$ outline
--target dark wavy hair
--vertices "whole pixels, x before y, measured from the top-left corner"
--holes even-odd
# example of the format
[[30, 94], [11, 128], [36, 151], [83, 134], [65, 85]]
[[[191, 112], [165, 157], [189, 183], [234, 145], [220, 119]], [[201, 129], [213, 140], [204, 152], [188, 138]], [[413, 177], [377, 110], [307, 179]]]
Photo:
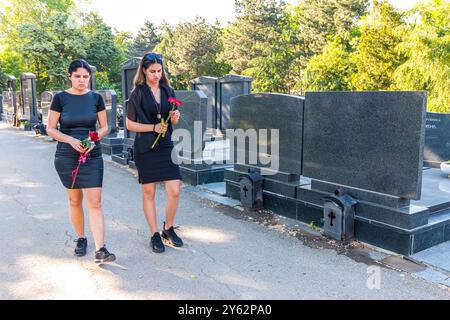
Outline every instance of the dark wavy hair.
[[137, 71], [134, 80], [134, 85], [137, 86], [145, 82], [146, 81], [146, 77], [144, 73], [144, 69], [145, 70], [153, 64], [160, 64], [162, 67], [162, 76], [159, 82], [167, 86], [170, 86], [170, 82], [168, 79], [164, 66], [162, 55], [155, 53], [151, 52], [144, 55], [144, 56], [141, 60]]
[[69, 66], [68, 71], [68, 72], [71, 76], [74, 71], [75, 73], [77, 69], [80, 68], [84, 68], [90, 75], [92, 74], [92, 70], [90, 65], [85, 60], [81, 59], [79, 59], [72, 61]]

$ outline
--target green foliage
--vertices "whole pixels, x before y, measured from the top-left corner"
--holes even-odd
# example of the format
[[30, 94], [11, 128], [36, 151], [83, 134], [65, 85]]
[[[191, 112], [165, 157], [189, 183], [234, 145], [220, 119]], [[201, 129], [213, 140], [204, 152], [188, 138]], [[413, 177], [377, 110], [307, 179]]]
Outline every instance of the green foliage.
[[328, 39], [338, 34], [342, 34], [348, 32], [354, 28], [355, 24], [366, 12], [369, 2], [368, 0], [308, 0], [301, 2], [297, 9], [298, 18], [300, 27], [299, 32], [299, 36], [302, 40], [305, 46], [306, 55], [308, 58], [316, 54], [320, 54]]
[[357, 70], [356, 66], [351, 59], [352, 48], [348, 41], [342, 36], [337, 35], [335, 39], [324, 47], [321, 54], [312, 57], [309, 61], [306, 71], [307, 76], [306, 83], [307, 89], [310, 91], [344, 91], [351, 90], [351, 77]]
[[219, 76], [228, 71], [228, 66], [223, 63], [216, 62], [217, 53], [222, 49], [222, 44], [220, 40], [220, 31], [217, 25], [208, 24], [203, 18], [197, 17], [194, 21], [181, 23], [177, 27], [173, 28], [168, 25], [163, 26], [160, 38], [161, 42], [154, 50], [163, 54], [170, 76], [172, 83], [176, 88], [185, 89], [189, 88], [189, 81], [200, 76]]
[[363, 21], [363, 25], [361, 29], [361, 36], [358, 41], [358, 46], [353, 58], [358, 70], [352, 77], [352, 85], [357, 90], [379, 90], [396, 89], [393, 77], [395, 70], [405, 61], [405, 57], [396, 49], [401, 41], [401, 34], [397, 31], [403, 24], [402, 15], [395, 11], [394, 7], [384, 1], [380, 2], [374, 1], [374, 5], [372, 11]]
[[421, 5], [415, 8], [410, 14], [417, 17], [418, 21], [414, 21], [401, 30], [404, 38], [403, 42], [398, 46], [399, 50], [408, 58], [407, 61], [396, 69], [394, 75], [395, 86], [402, 90], [424, 90], [428, 91], [428, 111], [450, 113], [450, 3], [446, 1], [441, 1], [435, 0], [425, 4]]
[[163, 54], [172, 85], [178, 89], [189, 89], [189, 80], [201, 76], [221, 76], [231, 72], [253, 77], [253, 91], [275, 92], [304, 94], [305, 90], [426, 90], [428, 94], [428, 111], [450, 112], [450, 4], [448, 0], [423, 0], [412, 10], [400, 12], [384, 1], [354, 0], [301, 0], [296, 4], [287, 5], [281, 0], [235, 0], [236, 20], [223, 28], [217, 24], [209, 24], [201, 17], [173, 26], [166, 24], [158, 27], [150, 21], [145, 22], [135, 38], [128, 32], [112, 30], [97, 13], [81, 14], [75, 4], [88, 0], [12, 0], [0, 5], [0, 91], [5, 85], [5, 75], [12, 75], [18, 78], [24, 71], [36, 74], [38, 92], [45, 90], [59, 90], [67, 88], [67, 67], [71, 60], [82, 57], [97, 68], [97, 89], [115, 89], [120, 99], [121, 91], [121, 63], [134, 56], [141, 56], [146, 52], [155, 51]]
[[152, 52], [157, 45], [160, 41], [158, 34], [158, 30], [156, 26], [149, 21], [145, 21], [144, 26], [139, 31], [136, 37], [131, 45], [130, 53], [130, 57], [142, 57], [145, 53]]

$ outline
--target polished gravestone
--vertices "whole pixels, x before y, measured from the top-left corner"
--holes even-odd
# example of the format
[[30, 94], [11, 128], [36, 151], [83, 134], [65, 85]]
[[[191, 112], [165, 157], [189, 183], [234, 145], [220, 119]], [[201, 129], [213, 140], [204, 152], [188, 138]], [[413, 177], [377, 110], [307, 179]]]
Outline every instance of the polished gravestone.
[[434, 113], [428, 112], [426, 116], [425, 147], [424, 148], [424, 166], [435, 167], [439, 168], [441, 162], [450, 161], [450, 114]]
[[304, 175], [316, 180], [347, 186], [406, 199], [419, 199], [421, 190], [421, 172], [423, 156], [426, 92], [308, 92], [306, 96], [304, 143]]
[[[410, 255], [450, 239], [450, 180], [437, 169], [422, 168], [425, 127], [426, 94], [421, 92], [324, 92], [320, 93], [307, 93], [306, 97], [302, 137], [303, 175], [293, 191], [292, 184], [264, 176], [264, 207], [286, 216], [319, 226], [323, 225], [324, 198], [334, 193], [336, 189], [341, 189], [358, 201], [355, 207], [355, 237], [359, 240], [406, 255]], [[226, 171], [226, 181], [227, 195], [239, 200], [240, 196], [238, 180], [243, 171], [239, 171], [235, 169]], [[232, 112], [232, 119], [238, 121], [243, 118], [242, 126], [259, 127], [277, 122], [272, 118], [268, 120], [242, 115], [235, 119]], [[301, 148], [293, 139], [285, 143], [295, 148]], [[286, 159], [280, 161], [282, 169]]]
[[15, 103], [16, 99], [16, 94], [18, 93], [11, 91], [4, 91], [2, 95], [3, 97], [3, 110], [1, 116], [3, 121], [9, 124], [14, 125], [14, 120], [16, 112], [17, 107]]
[[3, 111], [1, 115], [1, 119], [7, 123], [11, 124], [15, 127], [17, 125], [16, 120], [16, 115], [18, 111], [17, 101], [18, 95], [16, 88], [17, 79], [12, 76], [7, 76], [7, 91], [3, 91]]
[[204, 77], [199, 77], [190, 81], [192, 86], [192, 90], [199, 90], [203, 92], [206, 96], [208, 100], [207, 105], [207, 110], [208, 108], [206, 123], [207, 128], [217, 129], [218, 116], [217, 109], [217, 77], [213, 77], [203, 76]]
[[[123, 108], [123, 117], [125, 123], [126, 114], [127, 110], [126, 108], [127, 104], [130, 94], [134, 87], [134, 78], [136, 74], [139, 65], [142, 58], [138, 57], [135, 57], [128, 60], [121, 65], [122, 92]], [[127, 130], [126, 126], [124, 126], [123, 135], [123, 139], [122, 152], [117, 154], [112, 154], [112, 160], [123, 165], [130, 165], [130, 167], [135, 168], [134, 159], [134, 143], [135, 133]]]
[[47, 126], [48, 122], [48, 116], [51, 104], [53, 98], [57, 92], [58, 91], [43, 91], [41, 95], [41, 101], [39, 110], [40, 118], [40, 125], [38, 126], [39, 132], [36, 132], [42, 134], [47, 134], [46, 131]]
[[217, 79], [217, 112], [217, 128], [223, 131], [230, 128], [231, 106], [231, 100], [235, 97], [241, 95], [247, 95], [251, 93], [252, 78], [238, 75], [227, 75]]
[[[234, 168], [226, 170], [225, 175], [227, 194], [239, 200], [239, 180], [240, 176], [249, 172], [258, 172], [264, 177], [263, 186], [263, 197], [264, 207], [276, 211], [281, 211], [286, 215], [292, 218], [296, 218], [296, 190], [303, 182], [300, 178], [302, 171], [302, 151], [303, 129], [304, 97], [280, 94], [266, 94], [261, 93], [234, 97], [231, 102], [231, 120], [230, 127], [235, 130], [236, 138], [232, 138]], [[252, 140], [252, 148], [249, 147]]]
[[118, 137], [117, 114], [117, 93], [113, 90], [99, 90], [95, 91], [102, 96], [105, 103], [107, 118], [108, 130], [109, 128], [108, 134], [101, 141], [102, 152], [109, 155], [118, 154], [122, 153], [123, 147], [123, 138]]
[[30, 73], [23, 73], [20, 78], [21, 88], [20, 96], [21, 98], [21, 105], [18, 109], [18, 121], [24, 123], [24, 130], [29, 131], [35, 126], [39, 124], [38, 111], [37, 101], [36, 84], [36, 78], [34, 74]]
[[[211, 117], [212, 110], [208, 105], [208, 99], [204, 93], [198, 89], [194, 91], [175, 91], [177, 98], [182, 101], [183, 106], [179, 108], [181, 113], [181, 117], [178, 125], [174, 126], [173, 138], [180, 165], [180, 169], [183, 181], [187, 182], [192, 185], [196, 185], [223, 181], [224, 175], [224, 169], [230, 167], [216, 162], [214, 157], [204, 155], [204, 150], [210, 139], [207, 134], [208, 128], [208, 121]], [[179, 138], [187, 133], [189, 133], [190, 139], [183, 140]]]
[[[422, 171], [425, 137], [426, 92], [312, 92], [306, 94], [303, 160], [303, 174], [311, 179], [311, 185], [299, 187], [297, 191], [297, 197], [300, 202], [299, 210], [311, 211], [312, 204], [321, 208], [323, 204], [323, 197], [341, 189], [358, 201], [355, 210], [355, 235], [357, 239], [406, 255], [411, 255], [445, 240], [445, 229], [450, 221], [450, 203], [434, 189], [432, 171]], [[317, 217], [322, 213], [318, 210]]]

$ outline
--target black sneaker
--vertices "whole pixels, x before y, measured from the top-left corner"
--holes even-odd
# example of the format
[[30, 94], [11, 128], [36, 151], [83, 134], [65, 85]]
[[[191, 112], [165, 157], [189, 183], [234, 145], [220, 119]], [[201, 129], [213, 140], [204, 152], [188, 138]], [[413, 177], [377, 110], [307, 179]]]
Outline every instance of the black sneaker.
[[85, 256], [87, 251], [87, 239], [85, 238], [79, 238], [74, 240], [75, 243], [76, 241], [76, 247], [74, 251], [74, 254], [77, 256], [82, 257], [80, 256]]
[[153, 252], [157, 253], [161, 253], [165, 251], [165, 247], [162, 241], [160, 234], [157, 231], [151, 238], [150, 244], [152, 248]]
[[163, 229], [161, 235], [161, 236], [171, 244], [176, 247], [181, 247], [183, 246], [183, 242], [181, 238], [177, 236], [177, 235], [174, 230], [174, 226], [170, 227], [167, 231], [165, 228], [165, 221], [163, 224]]
[[106, 248], [106, 246], [104, 246], [95, 252], [95, 263], [101, 263], [108, 262], [112, 262], [116, 260], [116, 256], [112, 253], [109, 252]]

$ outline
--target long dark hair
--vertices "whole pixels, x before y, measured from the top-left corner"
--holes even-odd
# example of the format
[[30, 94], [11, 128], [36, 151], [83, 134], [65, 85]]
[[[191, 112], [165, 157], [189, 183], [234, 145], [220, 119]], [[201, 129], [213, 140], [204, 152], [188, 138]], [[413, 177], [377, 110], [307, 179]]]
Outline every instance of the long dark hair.
[[84, 68], [89, 74], [90, 75], [92, 74], [92, 70], [90, 65], [85, 60], [81, 59], [77, 59], [77, 60], [72, 61], [69, 66], [68, 71], [69, 75], [72, 75], [73, 72], [77, 72], [75, 71], [79, 68]]
[[159, 83], [170, 87], [170, 83], [168, 79], [165, 71], [163, 59], [161, 55], [156, 53], [151, 52], [153, 53], [149, 53], [145, 54], [140, 63], [134, 79], [134, 85], [137, 86], [145, 82], [146, 81], [146, 77], [144, 73], [144, 69], [147, 69], [152, 65], [156, 63], [160, 64], [162, 67], [162, 75], [160, 80]]

